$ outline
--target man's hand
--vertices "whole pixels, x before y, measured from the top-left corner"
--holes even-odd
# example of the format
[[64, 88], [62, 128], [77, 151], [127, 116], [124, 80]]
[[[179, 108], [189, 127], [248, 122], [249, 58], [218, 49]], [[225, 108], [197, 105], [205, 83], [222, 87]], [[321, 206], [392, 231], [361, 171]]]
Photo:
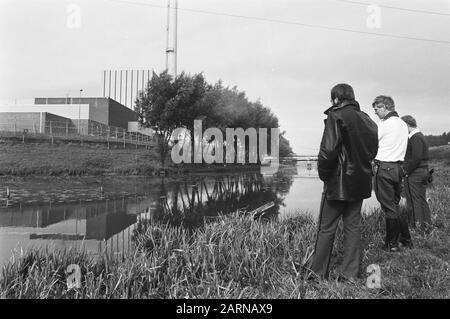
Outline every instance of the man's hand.
[[400, 165], [401, 171], [401, 176], [406, 178], [407, 176], [408, 178], [408, 174], [404, 166], [405, 165]]
[[372, 162], [372, 172], [373, 176], [376, 176], [379, 168], [379, 165], [377, 164], [373, 161]]

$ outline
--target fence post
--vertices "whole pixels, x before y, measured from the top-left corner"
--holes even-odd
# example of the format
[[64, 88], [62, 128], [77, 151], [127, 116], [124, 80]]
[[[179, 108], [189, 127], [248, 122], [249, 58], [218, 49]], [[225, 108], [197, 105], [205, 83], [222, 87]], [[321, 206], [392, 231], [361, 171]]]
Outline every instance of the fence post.
[[126, 148], [126, 144], [125, 135], [126, 134], [124, 128], [123, 131], [123, 148]]
[[81, 146], [83, 146], [83, 128], [81, 128], [81, 132], [80, 136], [81, 142]]
[[54, 143], [53, 137], [52, 126], [52, 121], [50, 120], [49, 124], [50, 122], [50, 131], [52, 146]]
[[33, 125], [34, 135], [36, 138], [36, 133], [37, 133], [36, 129], [36, 125], [34, 121], [33, 120]]
[[117, 141], [118, 138], [118, 129], [116, 126], [115, 133], [115, 137]]
[[109, 138], [110, 133], [110, 129], [108, 125], [107, 136], [107, 145], [108, 149], [110, 149]]
[[138, 137], [138, 132], [136, 132], [136, 140], [135, 144], [136, 142], [135, 146], [136, 150], [138, 147], [138, 139], [139, 135]]

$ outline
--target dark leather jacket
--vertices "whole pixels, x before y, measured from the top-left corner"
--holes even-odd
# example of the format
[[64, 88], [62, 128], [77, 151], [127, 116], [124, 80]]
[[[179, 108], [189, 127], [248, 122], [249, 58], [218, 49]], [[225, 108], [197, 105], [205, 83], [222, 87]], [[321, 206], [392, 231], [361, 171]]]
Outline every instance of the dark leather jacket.
[[336, 200], [355, 201], [370, 197], [372, 189], [372, 168], [371, 161], [376, 157], [378, 146], [378, 133], [376, 123], [365, 113], [361, 111], [358, 102], [354, 101], [344, 101], [337, 106], [329, 108], [325, 112], [328, 116], [325, 122], [325, 126], [318, 156], [318, 169], [320, 179], [325, 182], [326, 192], [326, 198], [329, 200]]

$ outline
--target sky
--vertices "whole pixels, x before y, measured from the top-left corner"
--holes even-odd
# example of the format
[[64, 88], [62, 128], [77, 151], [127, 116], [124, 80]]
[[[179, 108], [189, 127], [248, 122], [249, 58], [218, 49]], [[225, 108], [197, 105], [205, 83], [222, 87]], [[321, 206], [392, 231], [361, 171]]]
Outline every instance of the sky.
[[[426, 134], [439, 134], [450, 131], [450, 0], [349, 1], [337, 0], [178, 0], [178, 70], [193, 74], [202, 72], [208, 82], [213, 83], [221, 79], [225, 85], [236, 86], [253, 101], [259, 100], [277, 115], [282, 129], [297, 154], [317, 154], [323, 129], [324, 110], [330, 106], [330, 89], [338, 82], [352, 85], [362, 110], [378, 121], [371, 107], [372, 100], [380, 94], [392, 96], [400, 116], [408, 114], [415, 117], [421, 130]], [[167, 0], [0, 0], [0, 102], [20, 101], [37, 97], [77, 96], [82, 88], [84, 96], [103, 96], [103, 70], [118, 69], [153, 69], [157, 73], [165, 70]], [[73, 23], [74, 6], [79, 9], [79, 23]], [[379, 5], [379, 16], [375, 8], [368, 8], [369, 3]], [[378, 36], [369, 33], [387, 34], [392, 36]]]

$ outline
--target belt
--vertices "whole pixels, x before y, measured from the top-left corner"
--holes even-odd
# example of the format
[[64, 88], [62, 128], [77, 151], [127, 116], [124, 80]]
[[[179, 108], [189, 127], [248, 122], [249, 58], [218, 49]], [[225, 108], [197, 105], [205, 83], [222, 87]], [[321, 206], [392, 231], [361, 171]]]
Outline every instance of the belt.
[[403, 161], [384, 161], [374, 160], [374, 163], [379, 165], [379, 164], [383, 163], [394, 164], [403, 164]]

